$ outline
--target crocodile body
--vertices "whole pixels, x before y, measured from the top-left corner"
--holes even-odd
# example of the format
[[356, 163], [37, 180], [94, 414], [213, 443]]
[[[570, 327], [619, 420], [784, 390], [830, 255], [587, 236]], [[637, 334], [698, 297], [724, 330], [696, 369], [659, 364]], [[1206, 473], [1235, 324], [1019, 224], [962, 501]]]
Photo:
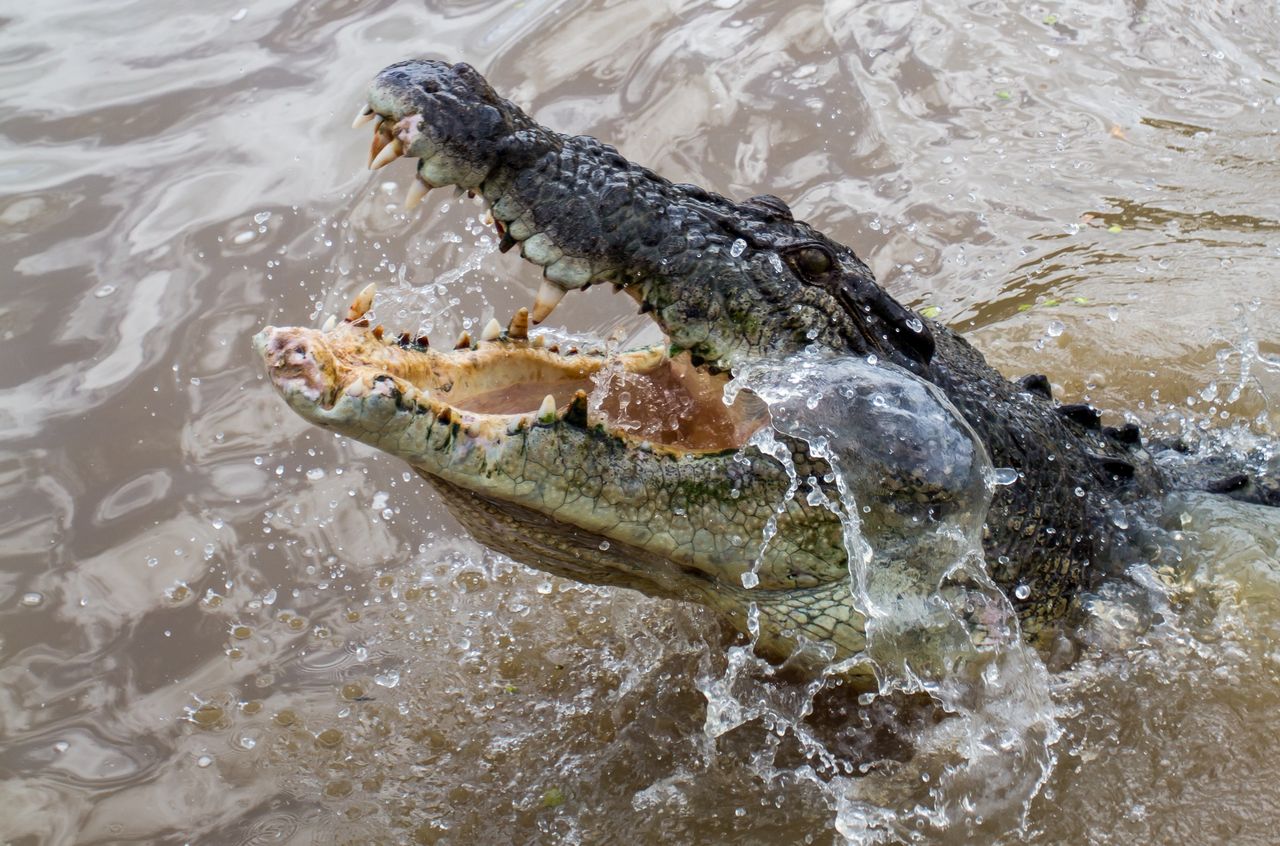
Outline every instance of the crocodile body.
[[[778, 197], [760, 196], [739, 203], [691, 185], [671, 183], [593, 138], [563, 135], [541, 126], [501, 97], [469, 66], [422, 60], [394, 64], [376, 77], [357, 123], [374, 122], [373, 167], [405, 156], [419, 160], [408, 203], [432, 188], [450, 184], [475, 192], [489, 204], [505, 250], [513, 248], [545, 270], [532, 321], [544, 320], [565, 292], [605, 283], [629, 295], [667, 334], [669, 345], [623, 353], [561, 349], [530, 333], [523, 309], [505, 330], [493, 323], [480, 338], [462, 337], [454, 351], [433, 350], [424, 338], [394, 340], [368, 318], [372, 292], [358, 296], [345, 321], [321, 329], [269, 327], [255, 339], [277, 388], [300, 415], [404, 458], [436, 486], [455, 515], [479, 540], [529, 565], [575, 579], [706, 604], [755, 637], [760, 651], [785, 657], [805, 641], [830, 645], [833, 659], [853, 657], [865, 646], [862, 616], [851, 601], [845, 527], [826, 502], [838, 499], [830, 468], [802, 439], [782, 437], [783, 460], [747, 440], [767, 418], [750, 396], [727, 408], [719, 401], [725, 380], [754, 361], [798, 356], [855, 359], [888, 379], [898, 418], [865, 415], [854, 490], [873, 568], [894, 568], [937, 588], [928, 557], [939, 551], [914, 539], [952, 512], [976, 513], [990, 576], [1007, 594], [1028, 636], [1052, 634], [1129, 540], [1114, 514], [1154, 500], [1178, 481], [1156, 463], [1133, 425], [1108, 429], [1088, 406], [1056, 406], [1042, 377], [1010, 382], [957, 333], [906, 308], [886, 293], [854, 252], [798, 220]], [[631, 421], [617, 383], [658, 406], [678, 396], [684, 421]], [[1257, 492], [1247, 477], [1233, 486], [1246, 499]], [[1014, 483], [993, 485], [993, 466]], [[868, 402], [851, 385], [849, 405]]]

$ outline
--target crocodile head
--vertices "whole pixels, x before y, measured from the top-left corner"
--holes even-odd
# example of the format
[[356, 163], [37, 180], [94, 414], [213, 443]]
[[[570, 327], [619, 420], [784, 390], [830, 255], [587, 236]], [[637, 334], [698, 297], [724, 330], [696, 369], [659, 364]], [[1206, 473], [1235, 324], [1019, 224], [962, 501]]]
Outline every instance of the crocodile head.
[[[825, 659], [855, 657], [865, 645], [864, 621], [851, 598], [845, 527], [829, 503], [839, 496], [829, 467], [800, 441], [781, 437], [765, 450], [750, 440], [769, 421], [769, 409], [748, 392], [726, 405], [723, 386], [750, 362], [819, 350], [854, 357], [911, 377], [905, 406], [942, 402], [927, 387], [933, 343], [928, 324], [888, 296], [853, 252], [794, 218], [782, 200], [765, 195], [737, 203], [694, 186], [669, 183], [592, 138], [564, 136], [537, 125], [468, 66], [423, 60], [395, 64], [378, 75], [356, 122], [375, 124], [370, 166], [378, 168], [403, 155], [418, 159], [408, 206], [433, 187], [453, 184], [485, 198], [503, 242], [545, 271], [531, 314], [522, 309], [505, 330], [496, 322], [447, 351], [369, 325], [370, 288], [356, 297], [345, 320], [320, 329], [267, 327], [254, 341], [278, 390], [301, 416], [405, 459], [437, 487], [451, 510], [478, 539], [524, 563], [581, 581], [622, 586], [711, 606], [756, 640], [759, 651], [782, 658], [814, 643]], [[862, 530], [878, 554], [910, 563], [909, 527], [973, 491], [982, 447], [965, 440], [969, 460], [931, 472], [919, 446], [946, 447], [915, 429], [919, 415], [899, 414], [907, 429], [862, 439], [890, 445], [858, 454]], [[566, 348], [529, 333], [569, 291], [603, 283], [627, 292], [666, 332], [667, 345], [621, 352]]]

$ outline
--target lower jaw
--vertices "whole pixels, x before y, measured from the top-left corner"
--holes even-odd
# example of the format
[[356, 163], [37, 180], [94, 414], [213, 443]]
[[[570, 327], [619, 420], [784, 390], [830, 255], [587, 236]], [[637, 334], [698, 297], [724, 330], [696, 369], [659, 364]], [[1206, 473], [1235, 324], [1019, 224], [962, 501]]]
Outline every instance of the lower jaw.
[[[274, 381], [296, 409], [324, 424], [323, 407], [345, 396], [356, 400], [380, 391], [411, 403], [416, 411], [461, 424], [466, 431], [493, 437], [525, 426], [567, 420], [583, 427], [599, 428], [634, 445], [687, 453], [722, 452], [739, 448], [768, 419], [763, 405], [745, 393], [727, 407], [722, 394], [728, 377], [693, 366], [687, 354], [671, 358], [661, 346], [610, 354], [528, 336], [526, 313], [522, 309], [505, 332], [493, 321], [476, 341], [465, 332], [451, 352], [431, 350], [425, 338], [392, 340], [381, 326], [370, 327], [365, 317], [374, 296], [368, 289], [356, 298], [346, 320], [318, 330], [300, 327], [264, 330], [258, 342]], [[316, 415], [306, 414], [306, 404], [319, 404]]]

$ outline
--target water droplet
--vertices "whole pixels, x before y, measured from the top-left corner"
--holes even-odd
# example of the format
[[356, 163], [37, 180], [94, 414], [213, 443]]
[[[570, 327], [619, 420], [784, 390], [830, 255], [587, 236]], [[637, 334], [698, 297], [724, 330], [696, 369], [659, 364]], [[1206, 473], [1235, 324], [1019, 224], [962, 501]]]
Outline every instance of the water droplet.
[[1065, 323], [1059, 320], [1051, 320], [1046, 327], [1046, 333], [1051, 337], [1059, 337], [1065, 332], [1066, 328]]
[[394, 688], [400, 683], [400, 674], [398, 670], [392, 670], [385, 673], [374, 675], [374, 681], [377, 685], [388, 688]]
[[993, 482], [998, 486], [1006, 486], [1014, 484], [1018, 481], [1020, 474], [1016, 469], [1007, 467], [995, 468], [993, 472]]
[[610, 548], [610, 544], [608, 540], [603, 540], [599, 543], [598, 548], [602, 551], [608, 551]]
[[202, 768], [207, 768], [212, 764], [214, 759], [208, 755], [200, 755], [195, 762], [197, 767]]
[[1026, 584], [1020, 584], [1015, 589], [1014, 593], [1016, 598], [1020, 600], [1025, 600], [1030, 596], [1031, 590]]
[[751, 589], [756, 587], [760, 581], [758, 574], [752, 571], [745, 571], [741, 577], [741, 581], [744, 587], [744, 588]]
[[239, 22], [243, 20], [247, 17], [248, 12], [248, 8], [241, 8], [233, 14], [230, 19], [231, 22]]
[[324, 469], [316, 467], [311, 469], [306, 472], [307, 479], [311, 481], [317, 481], [324, 478], [326, 476]]
[[736, 258], [742, 256], [746, 249], [747, 245], [744, 239], [739, 238], [734, 241], [731, 246], [730, 251], [731, 256]]
[[257, 237], [257, 233], [251, 230], [246, 230], [235, 235], [232, 240], [234, 244], [239, 245], [247, 244], [252, 241]]
[[66, 752], [69, 748], [69, 743], [65, 741], [58, 741], [53, 744], [53, 748], [56, 752], [61, 753]]
[[23, 595], [21, 599], [21, 604], [28, 607], [36, 607], [42, 604], [44, 600], [44, 598], [42, 594], [38, 592], [28, 592]]
[[[262, 224], [266, 223], [271, 217], [271, 212], [267, 211], [263, 211], [254, 215], [254, 219], [255, 223]], [[240, 10], [244, 12], [248, 10]]]
[[97, 298], [104, 298], [109, 296], [117, 290], [116, 286], [108, 284], [100, 287], [94, 291], [94, 296]]

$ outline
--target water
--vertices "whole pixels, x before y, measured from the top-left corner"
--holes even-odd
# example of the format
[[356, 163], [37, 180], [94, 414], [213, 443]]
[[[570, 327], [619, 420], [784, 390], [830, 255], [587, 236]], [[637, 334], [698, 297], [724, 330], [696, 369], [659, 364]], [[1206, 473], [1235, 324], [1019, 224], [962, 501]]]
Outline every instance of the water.
[[[9, 5], [0, 39], [4, 164], [0, 171], [0, 245], [6, 263], [0, 337], [6, 365], [0, 411], [0, 839], [16, 842], [621, 842], [828, 843], [882, 836], [965, 843], [964, 815], [939, 798], [992, 795], [948, 776], [947, 737], [918, 702], [770, 677], [702, 611], [560, 582], [489, 555], [462, 536], [426, 488], [396, 462], [304, 426], [261, 378], [247, 338], [263, 324], [321, 321], [372, 280], [389, 296], [380, 321], [446, 341], [531, 303], [538, 274], [495, 249], [468, 202], [433, 193], [411, 217], [397, 211], [409, 166], [366, 172], [367, 138], [346, 128], [368, 78], [389, 61], [423, 52], [471, 61], [548, 125], [601, 136], [668, 176], [741, 197], [768, 191], [865, 257], [891, 292], [960, 329], [1007, 373], [1047, 372], [1058, 394], [1171, 432], [1230, 427], [1275, 430], [1277, 267], [1277, 14], [1273, 5], [1101, 2], [1062, 8], [996, 2], [961, 8], [854, 2], [315, 4], [68, 3]], [[1143, 595], [1098, 604], [1090, 650], [1076, 663], [996, 676], [1019, 685], [1010, 708], [1050, 696], [1057, 743], [1014, 732], [1011, 747], [1051, 751], [1042, 787], [1011, 781], [1003, 808], [1027, 806], [1006, 842], [1270, 843], [1279, 806], [1275, 517], [1260, 510], [1194, 498], [1164, 509], [1187, 549], [1171, 575], [1165, 561], [1133, 562]], [[604, 291], [569, 297], [554, 316], [574, 332], [651, 342], [654, 330]], [[1012, 718], [973, 706], [952, 724], [996, 732]], [[907, 764], [900, 738], [936, 740], [923, 760]]]
[[[982, 559], [982, 528], [998, 477], [975, 433], [940, 391], [900, 368], [859, 358], [810, 353], [779, 361], [754, 362], [738, 369], [726, 390], [726, 402], [747, 389], [769, 404], [773, 430], [757, 438], [762, 449], [778, 457], [795, 480], [796, 470], [777, 435], [806, 442], [808, 451], [830, 465], [838, 497], [821, 503], [841, 517], [850, 567], [850, 603], [865, 617], [866, 650], [849, 663], [870, 663], [880, 698], [926, 694], [930, 706], [948, 715], [939, 723], [912, 727], [904, 720], [895, 734], [914, 749], [907, 771], [920, 776], [916, 784], [904, 784], [900, 772], [882, 772], [883, 759], [863, 760], [858, 777], [836, 777], [823, 786], [836, 810], [836, 830], [851, 843], [881, 843], [946, 834], [987, 839], [1026, 831], [1025, 813], [1050, 774], [1060, 730], [1045, 668], [1036, 652], [1022, 642], [1013, 606], [988, 577]], [[905, 478], [914, 470], [935, 496], [914, 514], [899, 502], [886, 527], [873, 503], [884, 478]], [[720, 684], [704, 690], [709, 702], [708, 726], [722, 734], [726, 699], [737, 725], [756, 717], [760, 691]], [[734, 679], [747, 667], [767, 678], [772, 671], [735, 646], [726, 679]], [[773, 721], [804, 738], [806, 711]], [[831, 748], [809, 737], [809, 757], [833, 766]], [[892, 527], [896, 517], [917, 523], [905, 536]]]

